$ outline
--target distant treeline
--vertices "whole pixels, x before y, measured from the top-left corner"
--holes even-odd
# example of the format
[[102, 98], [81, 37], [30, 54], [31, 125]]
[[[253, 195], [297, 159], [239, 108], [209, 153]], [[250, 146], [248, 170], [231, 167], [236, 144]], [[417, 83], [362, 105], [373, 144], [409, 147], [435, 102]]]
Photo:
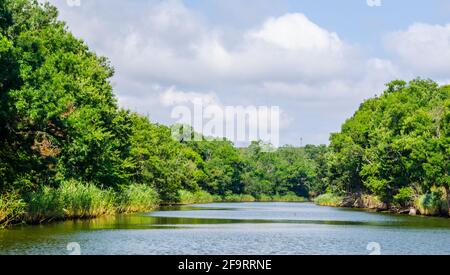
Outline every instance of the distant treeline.
[[438, 205], [440, 213], [449, 195], [449, 118], [449, 87], [440, 87], [432, 81], [416, 79], [408, 84], [402, 81], [393, 81], [382, 96], [364, 102], [357, 113], [343, 125], [341, 133], [331, 135], [331, 146], [282, 147], [267, 153], [265, 144], [254, 142], [247, 148], [235, 148], [230, 141], [180, 141], [173, 138], [170, 127], [150, 122], [148, 118], [126, 110], [119, 109], [109, 80], [115, 72], [107, 60], [90, 51], [84, 42], [74, 37], [63, 22], [57, 20], [57, 8], [29, 0], [0, 0], [0, 224], [22, 221], [41, 222], [50, 219], [87, 218], [109, 213], [149, 210], [161, 203], [188, 203], [218, 201], [300, 201], [326, 193], [328, 197], [343, 197], [355, 194], [374, 195], [381, 203], [403, 207], [414, 206], [419, 199], [425, 205]]

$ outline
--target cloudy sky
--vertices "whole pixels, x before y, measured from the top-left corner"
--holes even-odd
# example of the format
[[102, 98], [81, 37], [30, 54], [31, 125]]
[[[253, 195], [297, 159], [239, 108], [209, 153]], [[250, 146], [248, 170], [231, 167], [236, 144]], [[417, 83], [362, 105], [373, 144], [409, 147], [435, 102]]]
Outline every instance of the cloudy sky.
[[50, 0], [60, 11], [60, 18], [68, 23], [70, 30], [77, 36], [83, 38], [90, 47], [99, 54], [108, 56], [117, 72], [112, 81], [121, 106], [149, 115], [153, 121], [172, 124], [171, 111], [175, 103], [189, 102], [193, 97], [201, 97], [220, 106], [279, 106], [281, 111], [281, 143], [299, 145], [302, 137], [303, 143], [319, 144], [328, 142], [329, 133], [338, 131], [342, 123], [355, 112], [362, 100], [380, 93], [388, 81], [399, 78], [408, 80], [417, 76], [434, 79], [442, 84], [450, 82], [450, 0], [348, 0], [342, 1], [320, 0], [173, 0], [165, 1], [143, 0]]

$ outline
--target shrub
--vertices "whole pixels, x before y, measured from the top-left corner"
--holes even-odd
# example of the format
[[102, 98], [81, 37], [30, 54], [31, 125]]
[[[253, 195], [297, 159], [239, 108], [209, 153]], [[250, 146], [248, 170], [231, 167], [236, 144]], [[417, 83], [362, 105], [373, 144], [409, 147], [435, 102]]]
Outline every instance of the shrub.
[[121, 191], [117, 197], [117, 211], [122, 213], [133, 212], [146, 211], [154, 209], [158, 206], [159, 202], [159, 197], [157, 192], [149, 186], [141, 184], [130, 184], [132, 185], [127, 185], [122, 188]]
[[416, 202], [416, 206], [419, 210], [422, 215], [448, 215], [449, 207], [448, 203], [441, 189], [435, 189], [428, 193], [420, 196]]
[[52, 188], [45, 186], [37, 192], [30, 193], [27, 197], [28, 207], [26, 215], [26, 220], [33, 223], [56, 219], [66, 219], [91, 218], [106, 214], [111, 214], [115, 212], [114, 201], [114, 193], [110, 190], [102, 190], [92, 184], [83, 184], [73, 180], [63, 182], [58, 188]]
[[288, 193], [285, 195], [278, 195], [278, 194], [272, 197], [272, 201], [281, 202], [303, 202], [307, 201], [307, 199], [303, 197], [297, 196], [295, 193], [291, 192], [292, 193]]
[[194, 192], [195, 193], [185, 190], [180, 190], [179, 193], [179, 199], [178, 203], [183, 204], [188, 204], [205, 203], [209, 203], [215, 201], [215, 197], [214, 197], [210, 194], [207, 192], [202, 190]]
[[25, 211], [25, 203], [16, 192], [12, 192], [12, 193], [0, 195], [0, 228], [6, 227], [12, 223], [17, 221], [21, 218]]
[[179, 190], [178, 192], [179, 196], [178, 203], [183, 204], [194, 204], [195, 202], [195, 198], [193, 193], [186, 190]]
[[272, 197], [268, 195], [264, 194], [259, 194], [261, 195], [256, 196], [256, 200], [260, 202], [268, 202], [273, 201]]
[[358, 204], [357, 202], [358, 207], [362, 208], [373, 209], [387, 209], [387, 205], [377, 196], [376, 195], [362, 194], [360, 198], [358, 199], [357, 200]]
[[213, 202], [223, 202], [223, 197], [219, 195], [212, 195]]
[[64, 218], [63, 204], [58, 193], [56, 189], [51, 188], [47, 186], [43, 186], [39, 191], [28, 194], [26, 199], [28, 205], [27, 207], [26, 220], [30, 222], [34, 222], [39, 223], [49, 219], [60, 219]]
[[413, 202], [414, 200], [414, 189], [411, 187], [404, 187], [400, 189], [399, 189], [398, 193], [394, 196], [394, 202], [395, 202], [404, 207], [410, 206]]
[[339, 206], [342, 202], [343, 198], [334, 194], [330, 193], [326, 193], [315, 198], [314, 201], [316, 204], [324, 206]]
[[205, 191], [201, 190], [194, 193], [194, 195], [196, 203], [210, 203], [214, 201], [214, 197], [212, 195]]
[[228, 194], [224, 196], [222, 200], [225, 202], [254, 202], [255, 200], [255, 198], [253, 196], [244, 194]]

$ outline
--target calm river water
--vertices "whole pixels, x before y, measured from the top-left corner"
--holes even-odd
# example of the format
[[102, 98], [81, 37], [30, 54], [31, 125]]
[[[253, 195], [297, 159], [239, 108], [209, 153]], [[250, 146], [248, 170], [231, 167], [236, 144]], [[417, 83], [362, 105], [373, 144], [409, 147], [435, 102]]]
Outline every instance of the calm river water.
[[108, 217], [85, 221], [69, 221], [36, 226], [18, 226], [8, 230], [0, 231], [0, 254], [69, 254], [73, 253], [92, 254], [191, 254], [199, 255], [210, 254], [368, 254], [450, 254], [450, 219], [383, 214], [319, 206], [309, 203], [213, 203], [201, 205], [164, 208], [154, 212]]

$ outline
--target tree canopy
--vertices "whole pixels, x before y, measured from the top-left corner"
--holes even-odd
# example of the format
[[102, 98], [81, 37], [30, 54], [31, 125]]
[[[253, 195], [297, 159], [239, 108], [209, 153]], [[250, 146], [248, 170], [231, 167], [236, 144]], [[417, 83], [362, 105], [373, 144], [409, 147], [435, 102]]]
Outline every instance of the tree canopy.
[[307, 188], [316, 173], [314, 163], [304, 158], [306, 154], [295, 148], [287, 147], [273, 153], [260, 153], [262, 144], [254, 143], [246, 150], [238, 150], [231, 142], [222, 140], [188, 142], [172, 138], [171, 129], [166, 126], [153, 123], [145, 116], [119, 109], [109, 79], [114, 75], [114, 70], [107, 59], [92, 52], [83, 41], [73, 36], [65, 24], [57, 19], [57, 10], [53, 6], [28, 0], [7, 0], [0, 3], [0, 107], [0, 165], [0, 193], [16, 190], [23, 192], [35, 191], [43, 186], [58, 187], [63, 181], [72, 180], [93, 184], [101, 188], [119, 189], [131, 183], [146, 184], [156, 189], [163, 200], [176, 201], [180, 190], [196, 191], [201, 190], [222, 196], [241, 193], [271, 195], [292, 192], [298, 195], [307, 195]]
[[337, 192], [367, 192], [379, 196], [383, 201], [390, 202], [397, 200], [400, 204], [407, 204], [412, 198], [412, 193], [420, 194], [429, 192], [433, 187], [441, 187], [447, 190], [447, 195], [450, 187], [450, 138], [449, 131], [450, 97], [450, 86], [441, 86], [430, 80], [416, 79], [408, 82], [397, 80], [387, 84], [387, 90], [379, 97], [367, 100], [363, 103], [355, 114], [343, 124], [342, 131], [331, 136], [331, 153], [329, 157], [329, 174], [331, 187]]
[[[301, 148], [287, 146], [267, 151], [267, 145], [254, 140], [248, 148], [237, 148], [228, 140], [210, 140], [191, 130], [202, 141], [190, 141], [173, 137], [171, 128], [150, 121], [147, 117], [119, 108], [110, 81], [114, 71], [107, 58], [96, 55], [84, 42], [71, 34], [64, 22], [58, 21], [56, 7], [30, 0], [2, 0], [0, 4], [0, 198], [27, 198], [29, 193], [52, 194], [49, 190], [63, 187], [81, 190], [113, 190], [123, 192], [131, 199], [133, 190], [155, 197], [154, 189], [163, 201], [178, 202], [183, 191], [195, 193], [203, 192], [222, 197], [244, 194], [262, 200], [268, 197], [291, 196], [313, 197], [325, 193], [345, 194], [360, 193], [375, 195], [384, 202], [408, 206], [419, 195], [444, 189], [450, 202], [450, 86], [440, 86], [435, 82], [418, 78], [409, 82], [398, 80], [390, 82], [382, 95], [363, 102], [355, 114], [343, 124], [340, 132], [331, 135], [329, 147], [308, 145]], [[82, 184], [72, 185], [66, 182], [77, 182]], [[108, 198], [108, 192], [101, 195]]]

